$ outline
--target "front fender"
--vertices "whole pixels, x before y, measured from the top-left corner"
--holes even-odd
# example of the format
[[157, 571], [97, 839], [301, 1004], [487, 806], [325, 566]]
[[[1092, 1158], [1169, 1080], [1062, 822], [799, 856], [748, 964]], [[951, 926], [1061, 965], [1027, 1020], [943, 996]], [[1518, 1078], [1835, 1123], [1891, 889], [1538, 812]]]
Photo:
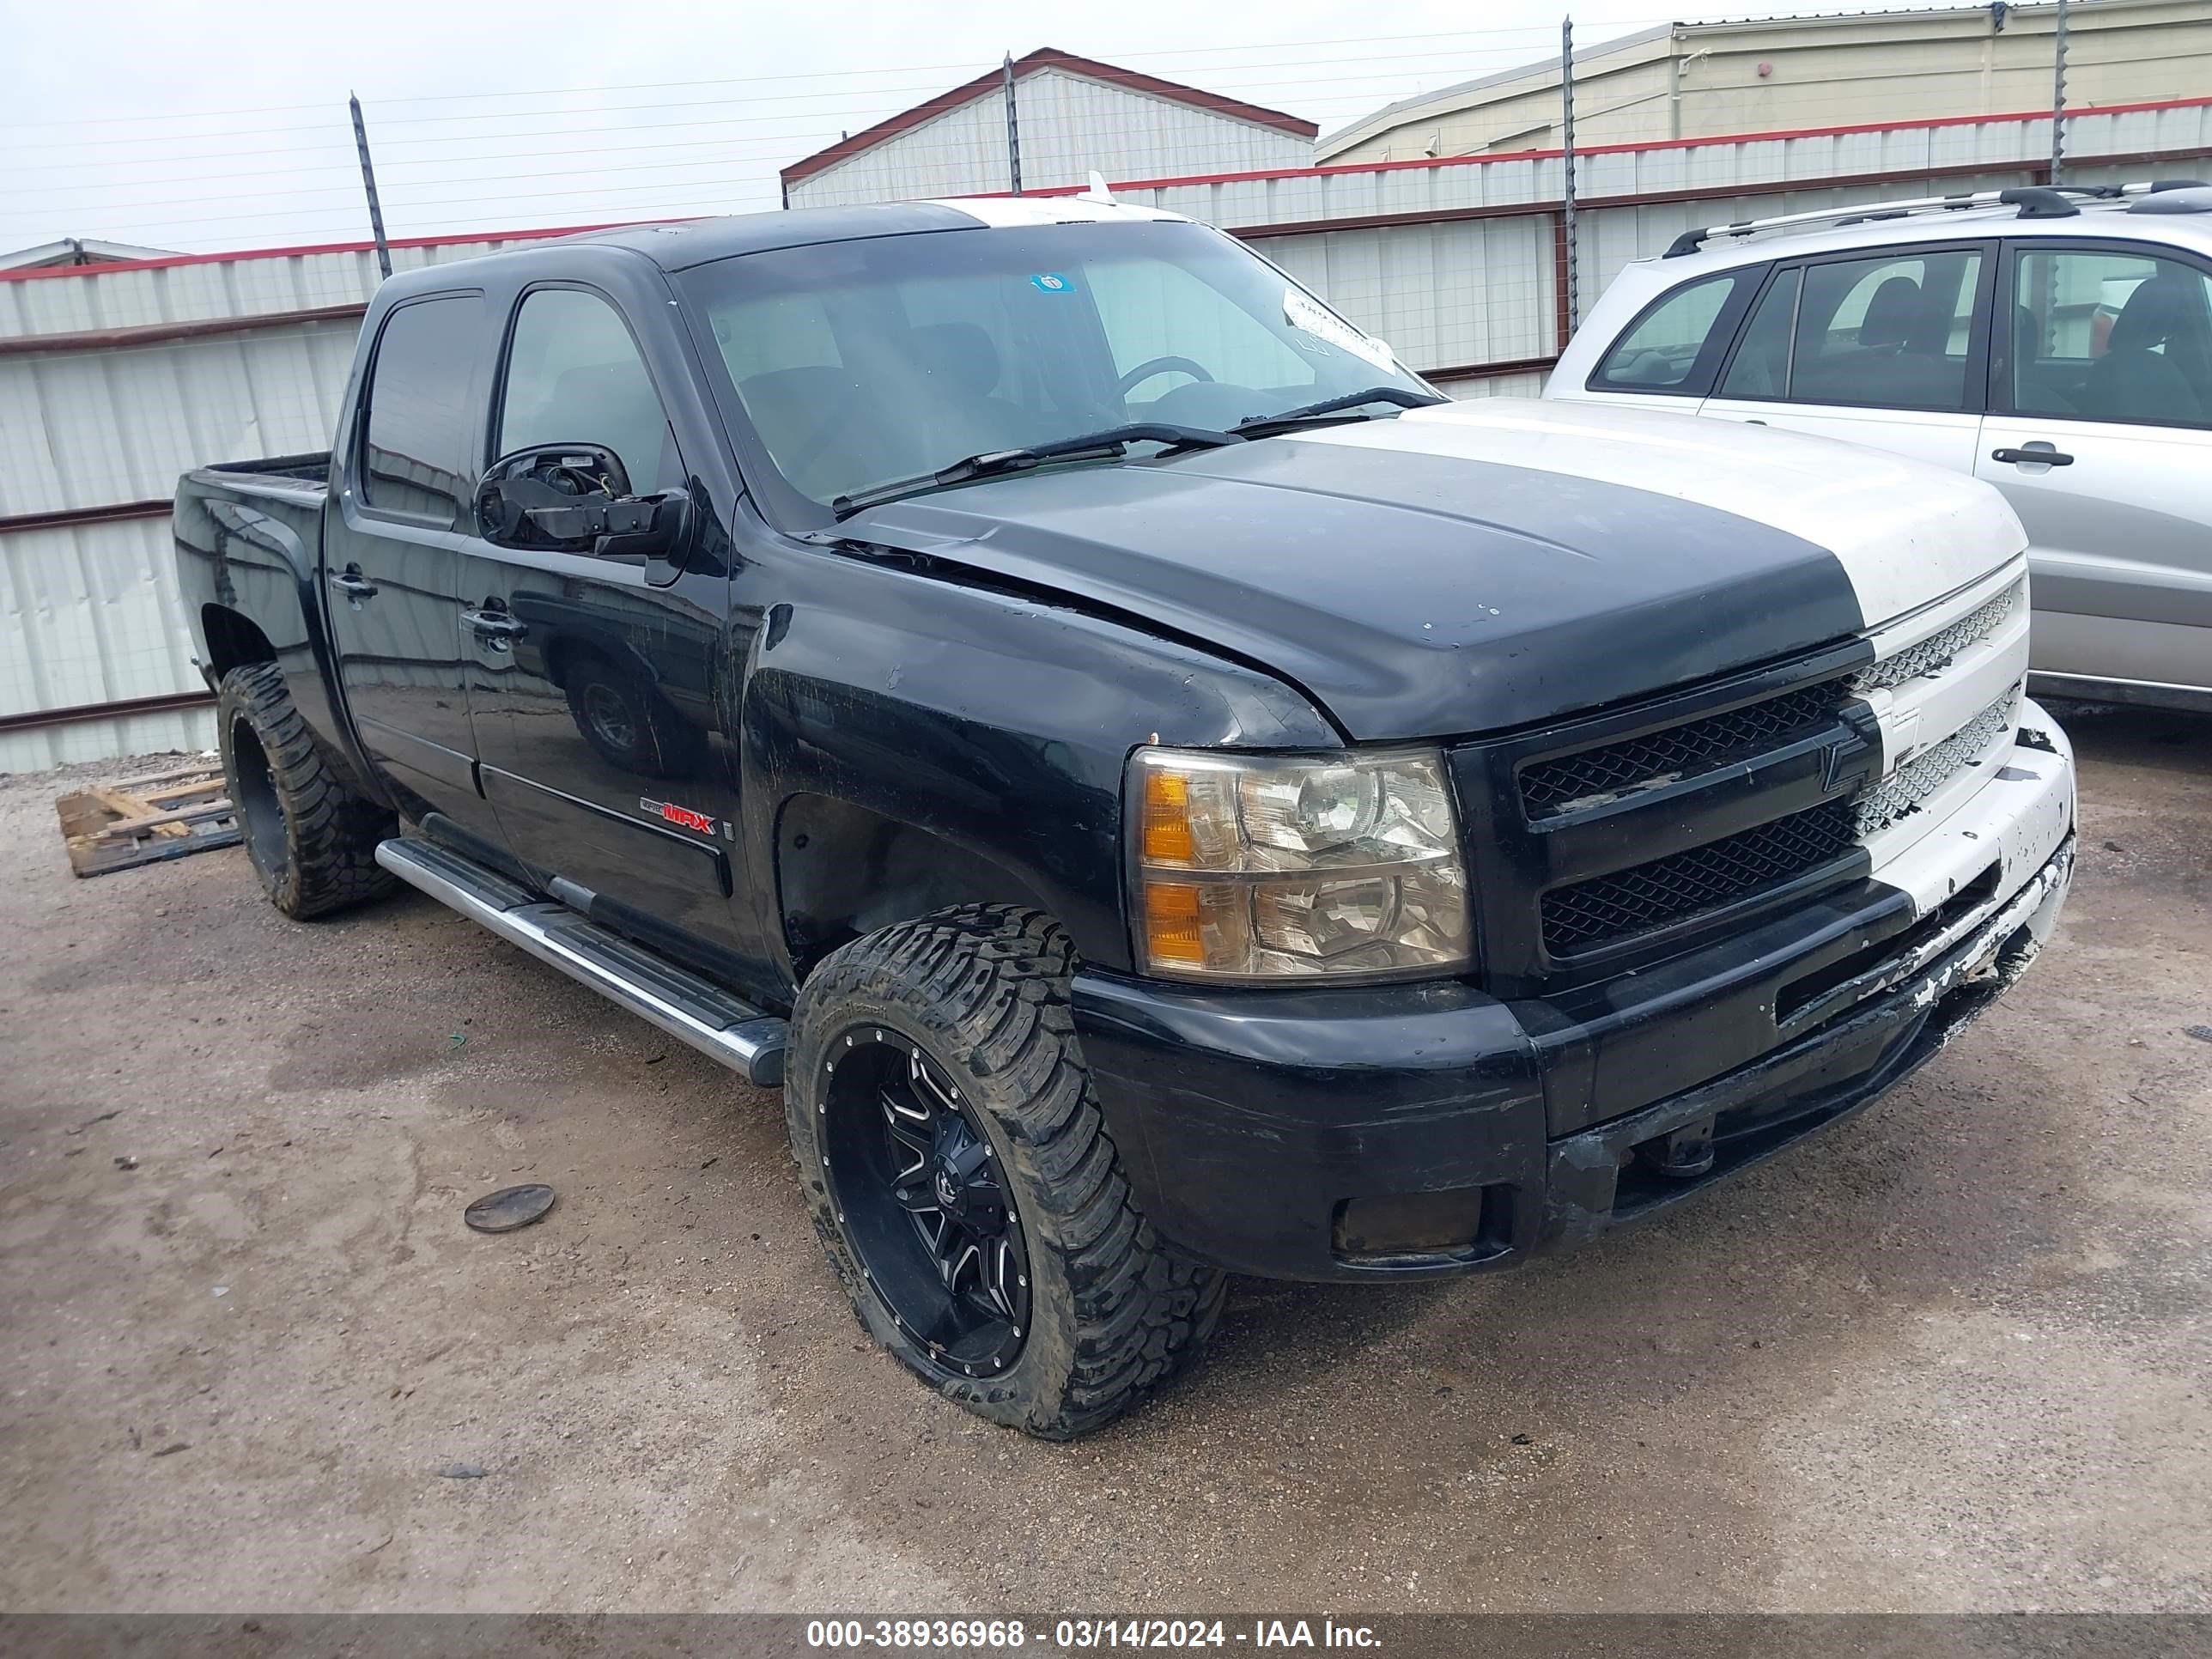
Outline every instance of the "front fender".
[[[1242, 748], [1334, 747], [1341, 739], [1297, 692], [1261, 673], [1112, 619], [923, 572], [823, 552], [823, 601], [776, 604], [757, 635], [744, 678], [740, 750], [750, 864], [767, 906], [776, 905], [777, 826], [786, 804], [799, 794], [823, 795], [923, 831], [1004, 869], [1063, 924], [1085, 960], [1126, 970], [1131, 960], [1122, 897], [1121, 778], [1130, 750], [1146, 743]], [[764, 914], [762, 937], [785, 940], [781, 917]]]

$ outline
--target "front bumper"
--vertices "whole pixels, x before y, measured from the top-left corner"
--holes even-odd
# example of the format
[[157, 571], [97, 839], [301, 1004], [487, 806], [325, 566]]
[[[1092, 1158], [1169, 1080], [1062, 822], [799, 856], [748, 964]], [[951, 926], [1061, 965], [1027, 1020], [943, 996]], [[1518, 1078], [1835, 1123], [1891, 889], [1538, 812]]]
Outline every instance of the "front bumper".
[[2051, 933], [2069, 885], [2074, 854], [2072, 760], [2063, 734], [2030, 705], [2012, 762], [1893, 871], [1649, 975], [1629, 975], [1571, 1006], [1502, 1002], [1458, 982], [1321, 991], [1205, 991], [1085, 972], [1073, 983], [1075, 1024], [1136, 1200], [1164, 1236], [1190, 1253], [1238, 1273], [1328, 1281], [1425, 1277], [1504, 1267], [1652, 1212], [1850, 1114], [1922, 1065], [2018, 977]]

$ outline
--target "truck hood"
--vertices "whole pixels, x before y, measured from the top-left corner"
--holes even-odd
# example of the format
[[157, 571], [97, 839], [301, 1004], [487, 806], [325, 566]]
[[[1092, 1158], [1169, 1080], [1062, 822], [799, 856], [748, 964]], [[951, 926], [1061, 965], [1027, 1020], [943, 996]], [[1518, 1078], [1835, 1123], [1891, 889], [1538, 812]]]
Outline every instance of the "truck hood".
[[1034, 472], [865, 510], [840, 527], [846, 539], [902, 550], [1130, 615], [1267, 668], [1305, 690], [1354, 741], [1388, 741], [1491, 731], [1549, 720], [1863, 635], [1997, 569], [2025, 548], [2025, 532], [1996, 491], [1972, 479], [1884, 453], [1803, 434], [1638, 410], [1498, 398], [1138, 464]]

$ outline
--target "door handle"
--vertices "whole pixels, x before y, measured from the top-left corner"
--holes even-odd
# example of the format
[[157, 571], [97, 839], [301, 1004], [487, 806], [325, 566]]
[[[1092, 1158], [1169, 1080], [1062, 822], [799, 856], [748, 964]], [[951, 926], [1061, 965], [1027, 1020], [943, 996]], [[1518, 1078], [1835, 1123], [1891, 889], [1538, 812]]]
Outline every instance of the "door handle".
[[463, 611], [462, 617], [479, 639], [488, 641], [507, 641], [525, 636], [528, 626], [503, 611], [484, 609], [471, 609]]
[[351, 599], [357, 601], [374, 596], [379, 592], [377, 586], [363, 576], [357, 564], [349, 564], [343, 571], [332, 573], [329, 579], [331, 586]]
[[1991, 452], [1991, 459], [1999, 462], [2014, 464], [2038, 464], [2053, 466], [2064, 466], [2073, 465], [2075, 458], [2046, 444], [2033, 443], [2024, 447], [2000, 447]]

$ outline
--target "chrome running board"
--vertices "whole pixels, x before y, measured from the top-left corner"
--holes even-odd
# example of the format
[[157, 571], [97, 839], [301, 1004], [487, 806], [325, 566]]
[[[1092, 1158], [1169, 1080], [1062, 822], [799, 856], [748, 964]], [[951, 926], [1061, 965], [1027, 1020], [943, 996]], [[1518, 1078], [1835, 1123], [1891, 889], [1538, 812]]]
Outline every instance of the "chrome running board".
[[781, 1085], [787, 1022], [759, 1011], [720, 987], [557, 902], [544, 900], [507, 878], [436, 843], [410, 837], [384, 840], [376, 848], [377, 863], [397, 877], [764, 1088]]

